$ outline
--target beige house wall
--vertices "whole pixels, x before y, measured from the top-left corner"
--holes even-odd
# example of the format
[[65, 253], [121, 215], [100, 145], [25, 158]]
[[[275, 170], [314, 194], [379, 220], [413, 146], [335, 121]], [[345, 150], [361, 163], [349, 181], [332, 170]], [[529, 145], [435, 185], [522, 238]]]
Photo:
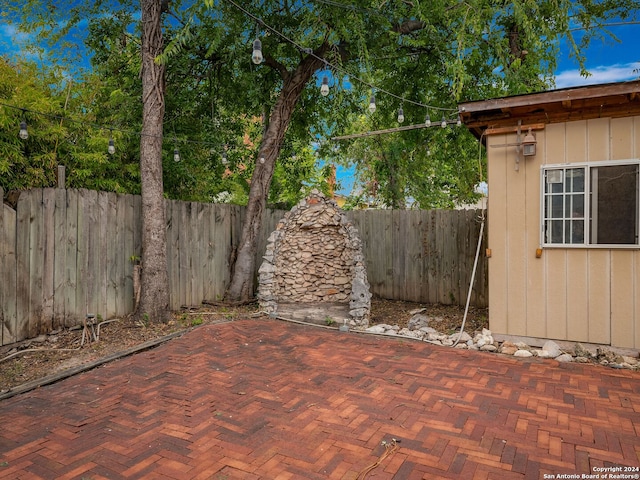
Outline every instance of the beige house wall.
[[609, 344], [617, 347], [640, 348], [640, 249], [582, 248], [544, 248], [539, 258], [535, 253], [541, 246], [541, 166], [546, 165], [637, 159], [640, 155], [640, 116], [612, 119], [606, 118], [545, 125], [545, 130], [537, 130], [537, 155], [519, 163], [519, 170], [515, 170], [516, 147], [503, 145], [516, 143], [516, 134], [489, 135], [487, 139], [489, 200], [488, 231], [491, 256], [489, 260], [489, 289], [490, 329], [498, 334]]

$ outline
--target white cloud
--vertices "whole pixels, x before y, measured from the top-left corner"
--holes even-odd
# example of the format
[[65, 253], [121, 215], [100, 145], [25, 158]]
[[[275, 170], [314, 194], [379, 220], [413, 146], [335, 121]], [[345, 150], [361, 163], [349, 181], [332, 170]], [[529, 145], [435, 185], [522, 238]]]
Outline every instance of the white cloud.
[[26, 33], [18, 31], [18, 29], [13, 25], [6, 24], [2, 24], [0, 27], [0, 40], [9, 41], [13, 42], [18, 43], [24, 42], [28, 37]]
[[633, 80], [640, 78], [640, 62], [632, 62], [634, 63], [618, 64], [607, 66], [601, 66], [590, 68], [589, 71], [591, 75], [587, 77], [581, 76], [578, 69], [565, 70], [557, 73], [555, 77], [556, 88], [564, 88], [577, 86], [619, 82]]

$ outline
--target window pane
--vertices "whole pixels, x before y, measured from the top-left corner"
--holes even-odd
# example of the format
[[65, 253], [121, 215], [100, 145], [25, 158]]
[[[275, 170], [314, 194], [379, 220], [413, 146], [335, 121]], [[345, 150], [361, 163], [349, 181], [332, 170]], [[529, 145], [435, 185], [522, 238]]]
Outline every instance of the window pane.
[[585, 214], [584, 203], [584, 195], [573, 195], [573, 205], [572, 218], [584, 218]]
[[575, 194], [567, 197], [565, 209], [565, 217], [570, 218], [584, 218], [584, 195], [580, 194]]
[[567, 177], [567, 191], [572, 192], [584, 192], [585, 182], [585, 172], [583, 168], [577, 168], [573, 169], [567, 169], [566, 175]]
[[548, 239], [549, 243], [563, 243], [563, 220], [554, 220], [549, 222], [550, 228], [550, 232], [548, 232], [549, 237]]
[[549, 191], [553, 193], [562, 193], [564, 189], [564, 187], [562, 183], [553, 183], [548, 185], [551, 187]]
[[637, 181], [638, 165], [615, 165], [611, 166], [593, 167], [591, 171], [591, 200], [590, 217], [591, 242], [598, 244], [637, 244], [637, 208], [638, 186]]
[[584, 220], [573, 220], [569, 223], [571, 223], [571, 237], [570, 242], [575, 244], [584, 243]]
[[557, 195], [551, 196], [551, 213], [550, 218], [563, 218], [563, 196]]

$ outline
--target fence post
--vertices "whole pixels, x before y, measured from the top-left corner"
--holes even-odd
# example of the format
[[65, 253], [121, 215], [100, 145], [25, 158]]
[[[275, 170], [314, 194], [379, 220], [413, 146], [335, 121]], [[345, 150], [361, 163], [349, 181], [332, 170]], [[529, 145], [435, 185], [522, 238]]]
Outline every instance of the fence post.
[[57, 188], [60, 189], [65, 189], [66, 177], [65, 165], [58, 165], [57, 170], [57, 177], [58, 183]]

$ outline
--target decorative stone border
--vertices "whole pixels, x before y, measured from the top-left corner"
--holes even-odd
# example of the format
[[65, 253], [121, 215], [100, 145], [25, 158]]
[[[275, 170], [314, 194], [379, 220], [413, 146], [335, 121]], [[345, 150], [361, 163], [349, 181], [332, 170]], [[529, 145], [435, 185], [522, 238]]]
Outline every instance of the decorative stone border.
[[365, 332], [370, 333], [404, 337], [450, 347], [455, 345], [455, 348], [484, 351], [503, 354], [523, 358], [533, 357], [549, 359], [554, 359], [559, 362], [593, 363], [620, 369], [640, 370], [640, 360], [637, 356], [623, 355], [603, 346], [596, 347], [594, 353], [581, 344], [576, 342], [572, 349], [562, 348], [552, 340], [547, 340], [541, 348], [532, 347], [523, 342], [498, 341], [494, 339], [491, 331], [487, 329], [477, 332], [472, 336], [465, 332], [448, 335], [428, 326], [429, 317], [416, 312], [412, 317], [405, 328], [401, 328], [397, 325], [378, 324], [367, 328]]

